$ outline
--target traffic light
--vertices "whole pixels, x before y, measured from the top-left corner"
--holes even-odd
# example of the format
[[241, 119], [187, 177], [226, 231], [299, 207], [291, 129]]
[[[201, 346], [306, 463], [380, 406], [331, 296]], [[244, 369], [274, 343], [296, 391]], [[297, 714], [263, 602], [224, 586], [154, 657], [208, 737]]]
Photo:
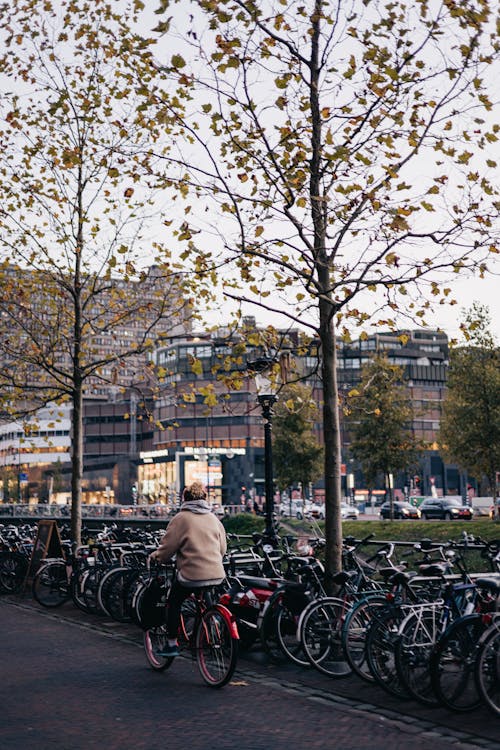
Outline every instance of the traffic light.
[[420, 486], [420, 481], [421, 481], [419, 476], [417, 475], [415, 475], [414, 478], [414, 484], [416, 488], [419, 488]]

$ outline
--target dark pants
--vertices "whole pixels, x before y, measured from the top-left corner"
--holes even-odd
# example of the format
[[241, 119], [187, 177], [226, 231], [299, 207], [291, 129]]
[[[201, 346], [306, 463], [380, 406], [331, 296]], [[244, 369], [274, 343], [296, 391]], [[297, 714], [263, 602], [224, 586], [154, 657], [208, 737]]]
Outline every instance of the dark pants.
[[199, 589], [192, 587], [182, 585], [178, 580], [174, 580], [169, 593], [167, 604], [167, 638], [172, 639], [177, 638], [180, 622], [182, 605], [185, 599]]

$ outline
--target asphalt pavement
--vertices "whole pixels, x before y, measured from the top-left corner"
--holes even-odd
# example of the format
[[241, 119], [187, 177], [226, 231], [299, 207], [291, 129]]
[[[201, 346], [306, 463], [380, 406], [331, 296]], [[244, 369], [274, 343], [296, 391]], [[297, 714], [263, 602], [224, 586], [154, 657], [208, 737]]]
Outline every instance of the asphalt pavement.
[[0, 598], [0, 750], [190, 750], [328, 750], [398, 750], [500, 748], [500, 722], [485, 709], [462, 715], [399, 701], [355, 677], [333, 680], [312, 670], [290, 664], [274, 665], [258, 650], [241, 657], [231, 683], [218, 691], [204, 685], [193, 661], [180, 656], [167, 671], [158, 674], [149, 667], [142, 648], [142, 632], [136, 627], [80, 612], [70, 602], [57, 610], [44, 610], [28, 596], [4, 596]]

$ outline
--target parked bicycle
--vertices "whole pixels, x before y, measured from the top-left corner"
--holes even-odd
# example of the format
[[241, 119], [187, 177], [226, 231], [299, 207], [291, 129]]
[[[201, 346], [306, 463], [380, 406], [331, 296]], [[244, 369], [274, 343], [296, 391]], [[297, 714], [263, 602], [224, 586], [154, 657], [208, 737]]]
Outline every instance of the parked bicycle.
[[[238, 656], [238, 631], [235, 619], [226, 607], [216, 601], [213, 587], [204, 587], [184, 601], [181, 613], [181, 622], [178, 635], [179, 652], [189, 652], [196, 663], [202, 678], [207, 685], [218, 688], [222, 687], [229, 682], [235, 670]], [[151, 667], [156, 671], [163, 671], [172, 665], [174, 658], [160, 655], [167, 643], [167, 635], [166, 622], [146, 630], [144, 634], [144, 646], [147, 659]]]

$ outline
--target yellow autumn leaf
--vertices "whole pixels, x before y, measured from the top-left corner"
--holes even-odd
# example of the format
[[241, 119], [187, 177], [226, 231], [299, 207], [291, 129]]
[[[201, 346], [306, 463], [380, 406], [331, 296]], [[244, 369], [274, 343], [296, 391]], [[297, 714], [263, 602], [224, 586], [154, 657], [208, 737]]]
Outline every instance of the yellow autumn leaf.
[[185, 66], [186, 64], [184, 59], [181, 55], [177, 54], [172, 56], [171, 61], [172, 66], [176, 68], [181, 68]]

